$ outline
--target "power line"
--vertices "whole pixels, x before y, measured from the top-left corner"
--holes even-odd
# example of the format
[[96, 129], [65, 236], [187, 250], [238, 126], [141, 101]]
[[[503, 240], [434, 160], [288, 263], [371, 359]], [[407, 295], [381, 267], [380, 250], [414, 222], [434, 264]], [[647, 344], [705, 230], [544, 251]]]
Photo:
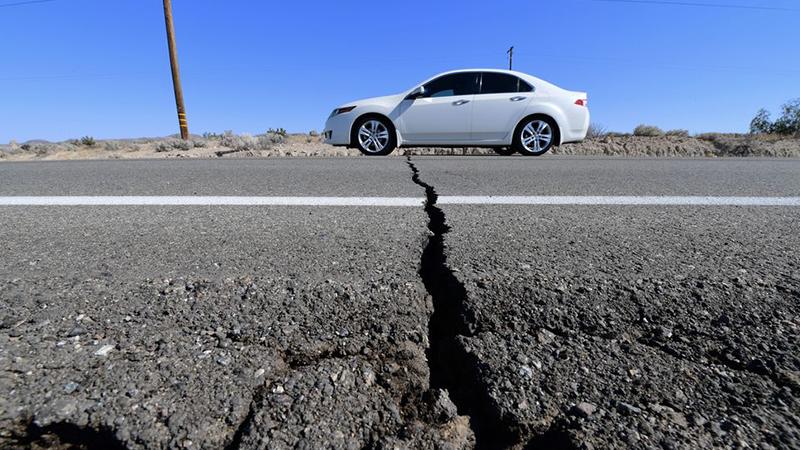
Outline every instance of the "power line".
[[0, 4], [0, 8], [9, 7], [28, 5], [33, 4], [46, 3], [56, 1], [58, 0], [26, 0], [28, 1], [24, 1], [16, 2], [12, 3]]
[[661, 0], [591, 0], [597, 2], [617, 3], [638, 4], [648, 4], [665, 5], [678, 6], [701, 7], [715, 8], [736, 9], [759, 10], [796, 12], [800, 12], [800, 9], [780, 7], [761, 6], [749, 5], [720, 4], [701, 2], [671, 1]]

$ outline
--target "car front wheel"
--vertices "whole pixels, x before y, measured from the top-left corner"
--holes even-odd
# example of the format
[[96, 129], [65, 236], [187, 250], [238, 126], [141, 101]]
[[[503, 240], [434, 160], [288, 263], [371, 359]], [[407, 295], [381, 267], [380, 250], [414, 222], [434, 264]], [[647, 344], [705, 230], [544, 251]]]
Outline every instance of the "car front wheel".
[[540, 117], [536, 117], [527, 120], [517, 128], [514, 138], [514, 148], [522, 154], [532, 156], [539, 156], [548, 152], [555, 143], [556, 134], [555, 131], [555, 126], [551, 120]]
[[352, 140], [358, 148], [364, 155], [373, 156], [387, 155], [391, 153], [396, 146], [396, 138], [392, 126], [383, 119], [375, 117], [369, 117], [358, 120], [354, 129]]

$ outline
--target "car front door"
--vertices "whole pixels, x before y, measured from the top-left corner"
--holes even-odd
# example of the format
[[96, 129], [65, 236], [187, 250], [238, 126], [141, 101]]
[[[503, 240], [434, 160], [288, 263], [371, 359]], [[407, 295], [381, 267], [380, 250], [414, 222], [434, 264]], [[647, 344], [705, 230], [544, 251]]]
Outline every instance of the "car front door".
[[472, 139], [477, 142], [496, 143], [507, 141], [518, 121], [522, 119], [526, 109], [533, 96], [533, 87], [526, 82], [511, 74], [495, 72], [483, 72], [481, 78], [478, 92], [474, 97], [472, 128]]
[[462, 72], [442, 76], [424, 84], [424, 93], [416, 98], [404, 100], [401, 105], [401, 111], [399, 115], [400, 128], [404, 142], [423, 145], [468, 143], [470, 139], [473, 101], [480, 73], [474, 72]]

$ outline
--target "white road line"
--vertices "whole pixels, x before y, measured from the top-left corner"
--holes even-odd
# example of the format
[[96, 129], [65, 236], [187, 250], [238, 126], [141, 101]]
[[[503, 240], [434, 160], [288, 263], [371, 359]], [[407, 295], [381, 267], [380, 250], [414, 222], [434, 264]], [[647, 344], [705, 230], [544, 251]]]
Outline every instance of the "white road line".
[[[425, 202], [423, 197], [279, 197], [257, 196], [6, 196], [0, 198], [0, 206], [393, 206], [398, 207], [420, 206]], [[440, 196], [437, 204], [448, 205], [592, 205], [721, 206], [800, 206], [800, 197], [745, 197], [687, 196]]]
[[438, 199], [438, 204], [489, 205], [645, 205], [729, 206], [800, 206], [800, 197], [727, 197], [705, 196], [443, 196]]
[[274, 206], [420, 206], [424, 204], [424, 198], [402, 197], [292, 197], [228, 196], [40, 196], [0, 197], [0, 206]]

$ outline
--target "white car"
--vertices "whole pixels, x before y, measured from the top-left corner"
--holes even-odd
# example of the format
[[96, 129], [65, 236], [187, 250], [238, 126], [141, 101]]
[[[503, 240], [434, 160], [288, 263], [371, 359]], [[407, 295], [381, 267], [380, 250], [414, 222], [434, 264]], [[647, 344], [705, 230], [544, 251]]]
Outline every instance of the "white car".
[[403, 93], [350, 102], [335, 109], [325, 123], [324, 141], [335, 146], [357, 147], [364, 155], [388, 155], [397, 147], [457, 147], [465, 146], [494, 148], [498, 153], [506, 155], [518, 152], [524, 155], [538, 156], [561, 144], [582, 141], [587, 133], [590, 119], [586, 93], [565, 90], [535, 77], [515, 71], [488, 69], [466, 69], [440, 74]]

